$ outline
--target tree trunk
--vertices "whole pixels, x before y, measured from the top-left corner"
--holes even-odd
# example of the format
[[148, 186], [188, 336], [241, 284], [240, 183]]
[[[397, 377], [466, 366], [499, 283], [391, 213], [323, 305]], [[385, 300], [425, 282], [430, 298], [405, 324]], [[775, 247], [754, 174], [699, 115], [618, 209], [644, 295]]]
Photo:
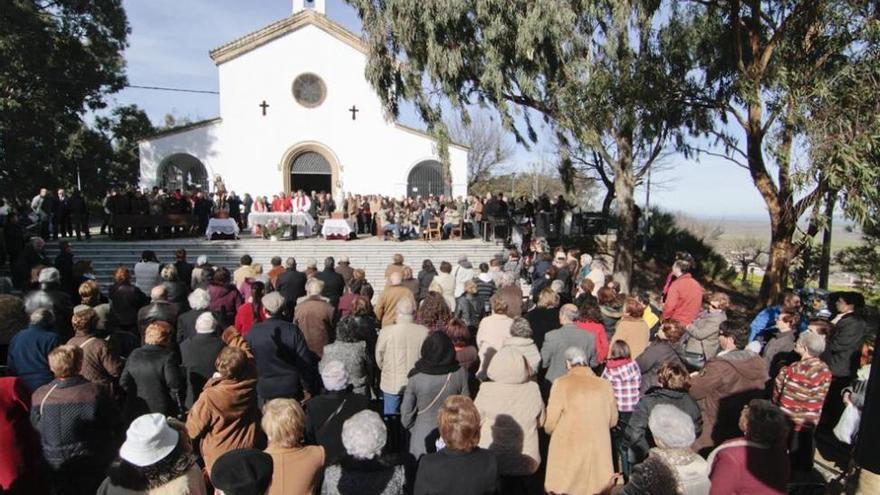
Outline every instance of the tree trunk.
[[833, 216], [835, 205], [837, 195], [835, 191], [829, 191], [827, 195], [825, 215], [827, 224], [823, 233], [823, 238], [819, 277], [819, 288], [828, 290], [831, 258], [832, 228], [833, 228]]
[[792, 241], [796, 227], [794, 222], [782, 219], [771, 231], [771, 241], [768, 264], [761, 285], [758, 303], [763, 306], [775, 304], [779, 294], [785, 289], [788, 279], [790, 266], [794, 251], [794, 245]]
[[601, 212], [604, 218], [609, 218], [610, 216], [611, 205], [615, 198], [615, 186], [611, 184], [611, 187], [606, 187], [606, 193], [602, 204], [602, 208]]
[[615, 257], [615, 278], [621, 285], [621, 292], [626, 293], [630, 291], [633, 268], [634, 253], [636, 249], [636, 243], [637, 225], [635, 215], [635, 203], [634, 196], [635, 180], [632, 174], [632, 167], [628, 164], [622, 164], [615, 172], [614, 187], [618, 211], [618, 222]]

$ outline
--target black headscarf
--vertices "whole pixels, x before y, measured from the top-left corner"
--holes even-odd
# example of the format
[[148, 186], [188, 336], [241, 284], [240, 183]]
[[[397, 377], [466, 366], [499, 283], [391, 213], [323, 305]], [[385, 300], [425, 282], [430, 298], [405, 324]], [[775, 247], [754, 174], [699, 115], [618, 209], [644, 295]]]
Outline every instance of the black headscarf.
[[445, 332], [432, 332], [426, 339], [421, 346], [421, 357], [415, 364], [413, 369], [409, 372], [408, 378], [420, 373], [431, 375], [443, 375], [457, 371], [460, 367], [456, 357], [455, 349], [451, 340]]

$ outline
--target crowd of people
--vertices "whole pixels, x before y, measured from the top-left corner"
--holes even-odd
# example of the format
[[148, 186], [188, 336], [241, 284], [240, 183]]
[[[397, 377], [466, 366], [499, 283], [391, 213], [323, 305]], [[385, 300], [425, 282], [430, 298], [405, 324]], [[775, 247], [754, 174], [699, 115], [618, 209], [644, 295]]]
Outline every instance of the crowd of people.
[[475, 265], [464, 255], [454, 263], [424, 259], [416, 270], [398, 253], [386, 268], [384, 289], [375, 292], [364, 271], [344, 259], [308, 260], [303, 271], [295, 258], [273, 258], [267, 272], [245, 255], [237, 267], [214, 266], [205, 256], [190, 264], [184, 249], [164, 264], [147, 250], [133, 267], [119, 266], [108, 290], [102, 290], [85, 267], [73, 274], [74, 255], [66, 245], [53, 267], [34, 244], [20, 295], [7, 279], [0, 282], [0, 355], [8, 376], [0, 379], [0, 489], [3, 493], [198, 494], [218, 490], [228, 494], [599, 494], [780, 494], [801, 474], [812, 471], [816, 437], [823, 429], [836, 432], [844, 407], [865, 408], [873, 338], [856, 293], [837, 293], [827, 308], [804, 308], [793, 292], [757, 315], [752, 324], [728, 317], [730, 298], [723, 292], [708, 292], [692, 274], [697, 261], [682, 253], [654, 297], [644, 292], [622, 293], [603, 258], [538, 243], [527, 257], [516, 250]]
[[[159, 187], [142, 190], [135, 188], [124, 190], [110, 189], [101, 201], [101, 234], [123, 237], [146, 238], [181, 235], [203, 235], [212, 216], [233, 218], [241, 229], [248, 228], [259, 235], [260, 226], [247, 224], [251, 212], [282, 212], [301, 213], [311, 217], [315, 235], [320, 233], [323, 221], [337, 214], [350, 220], [356, 234], [376, 235], [396, 240], [419, 239], [430, 229], [436, 229], [441, 238], [469, 236], [509, 240], [515, 231], [520, 245], [530, 242], [536, 227], [544, 234], [561, 232], [564, 216], [572, 207], [562, 196], [553, 198], [543, 195], [533, 200], [526, 198], [506, 198], [504, 193], [489, 193], [484, 196], [453, 197], [440, 195], [394, 198], [378, 195], [347, 194], [338, 205], [330, 193], [297, 191], [266, 196], [237, 195], [234, 190], [227, 193], [221, 181], [220, 189], [211, 193], [198, 189], [169, 191]], [[91, 238], [89, 206], [82, 194], [75, 190], [69, 196], [63, 188], [55, 192], [42, 188], [29, 205], [12, 208], [0, 201], [0, 228], [4, 228], [2, 242], [11, 257], [30, 235], [38, 235], [45, 239]], [[119, 222], [120, 218], [140, 217], [157, 219], [169, 215], [193, 216], [196, 221], [191, 225], [142, 222]]]

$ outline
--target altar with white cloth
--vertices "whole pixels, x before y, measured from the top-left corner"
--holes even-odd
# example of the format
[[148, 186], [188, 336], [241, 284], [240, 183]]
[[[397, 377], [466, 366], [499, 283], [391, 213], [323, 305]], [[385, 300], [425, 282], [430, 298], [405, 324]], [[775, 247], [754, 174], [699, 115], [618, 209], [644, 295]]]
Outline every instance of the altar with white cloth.
[[224, 236], [237, 238], [240, 231], [239, 227], [233, 219], [229, 218], [211, 218], [208, 223], [205, 234], [206, 239], [211, 240], [214, 235], [217, 234]]
[[248, 224], [255, 234], [258, 228], [262, 228], [268, 225], [275, 224], [284, 227], [291, 226], [295, 228], [297, 237], [308, 237], [313, 235], [313, 228], [316, 222], [309, 214], [301, 212], [251, 212], [248, 216]]
[[354, 222], [352, 219], [332, 218], [324, 220], [321, 233], [325, 239], [342, 240], [348, 240], [351, 234], [355, 229]]

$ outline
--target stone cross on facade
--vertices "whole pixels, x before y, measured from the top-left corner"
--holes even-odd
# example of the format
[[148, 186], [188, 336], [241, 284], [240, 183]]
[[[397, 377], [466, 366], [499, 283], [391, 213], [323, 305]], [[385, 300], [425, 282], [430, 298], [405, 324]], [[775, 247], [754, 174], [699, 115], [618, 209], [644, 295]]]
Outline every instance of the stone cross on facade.
[[265, 116], [267, 115], [267, 108], [270, 106], [264, 99], [260, 105], [257, 105], [262, 108], [262, 115]]
[[360, 111], [354, 104], [350, 109], [348, 109], [352, 114], [352, 120], [356, 120], [356, 113]]

